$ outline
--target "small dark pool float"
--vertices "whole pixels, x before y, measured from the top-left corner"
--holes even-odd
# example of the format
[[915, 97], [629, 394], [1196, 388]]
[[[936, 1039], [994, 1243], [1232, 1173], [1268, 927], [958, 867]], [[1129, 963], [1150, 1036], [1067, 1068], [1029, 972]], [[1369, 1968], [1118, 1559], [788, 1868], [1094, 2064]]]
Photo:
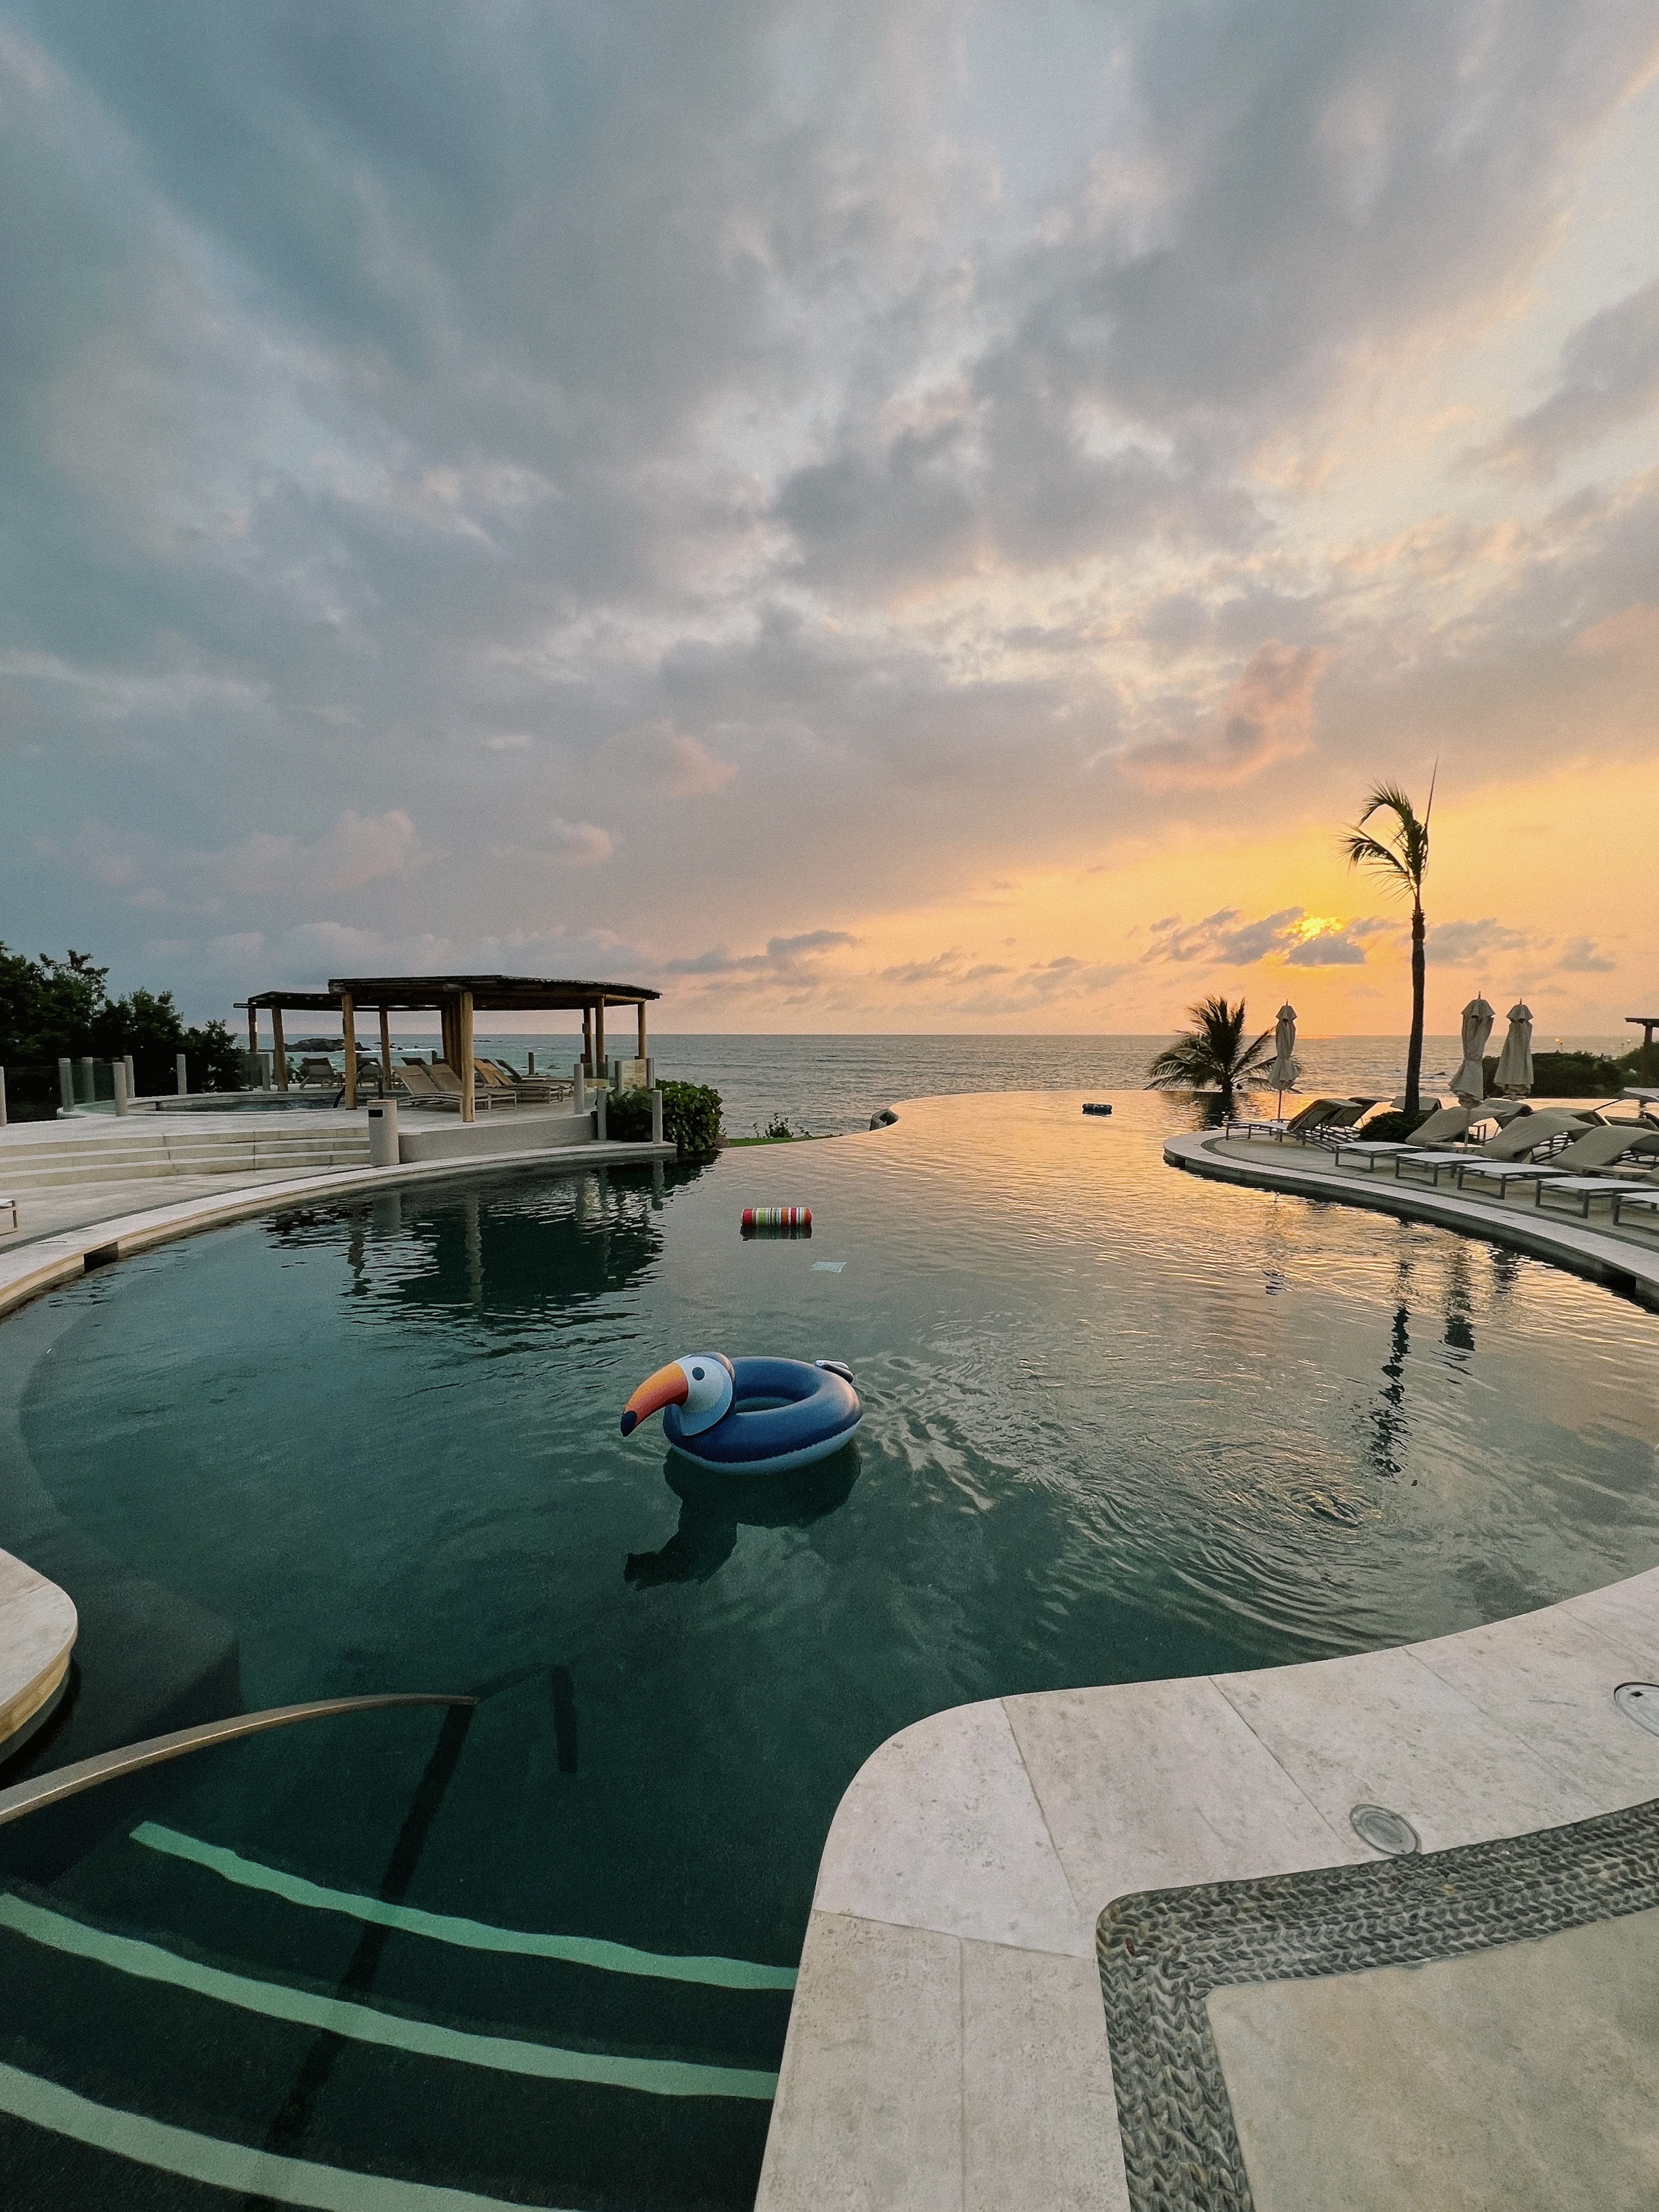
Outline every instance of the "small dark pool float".
[[621, 1432], [626, 1437], [654, 1412], [663, 1411], [665, 1435], [672, 1449], [697, 1465], [733, 1474], [769, 1474], [805, 1466], [832, 1455], [848, 1442], [862, 1420], [862, 1408], [848, 1369], [837, 1362], [752, 1358], [732, 1360], [717, 1353], [684, 1357], [659, 1370], [635, 1390], [621, 1416]]

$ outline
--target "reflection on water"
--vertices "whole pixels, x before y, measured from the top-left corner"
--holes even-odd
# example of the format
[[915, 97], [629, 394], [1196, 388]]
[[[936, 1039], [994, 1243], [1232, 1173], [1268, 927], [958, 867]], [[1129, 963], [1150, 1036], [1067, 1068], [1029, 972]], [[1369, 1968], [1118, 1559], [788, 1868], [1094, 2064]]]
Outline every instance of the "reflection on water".
[[[105, 1559], [174, 1599], [151, 1644], [208, 1614], [234, 1630], [248, 1706], [360, 1691], [501, 1685], [478, 1709], [420, 1847], [408, 1894], [427, 1909], [634, 1946], [787, 1965], [796, 1957], [825, 1830], [856, 1767], [887, 1735], [942, 1706], [1014, 1692], [1278, 1663], [1443, 1632], [1586, 1589], [1659, 1559], [1659, 1318], [1529, 1259], [1382, 1215], [1204, 1182], [1162, 1165], [1162, 1134], [1191, 1122], [1186, 1101], [1120, 1093], [1109, 1119], [1054, 1093], [907, 1104], [897, 1127], [832, 1143], [726, 1153], [713, 1167], [439, 1184], [228, 1229], [126, 1262], [40, 1302], [0, 1328], [0, 1411], [43, 1498]], [[173, 1826], [340, 1887], [375, 1893], [386, 1884], [432, 1736], [392, 1719], [349, 1735], [290, 1731], [174, 1772]], [[640, 1377], [689, 1345], [849, 1364], [866, 1411], [855, 1452], [742, 1492], [617, 1431], [615, 1410]], [[602, 1975], [455, 1995], [470, 1966], [390, 1948], [374, 1965], [376, 2002], [611, 2047], [714, 2050], [775, 2066], [787, 1999], [628, 1991]], [[649, 2118], [552, 2118], [537, 2143], [538, 2185], [561, 2202], [750, 2203], [766, 2113], [726, 2108], [693, 2144], [685, 2100], [653, 2099]], [[165, 1868], [140, 1898], [114, 1847], [76, 1866], [67, 1901], [143, 1925], [169, 1924]], [[812, 1244], [742, 1239], [744, 1206], [810, 1204]], [[311, 2106], [320, 2129], [343, 2100], [344, 2060]]]
[[669, 1454], [663, 1470], [665, 1480], [681, 1499], [678, 1528], [666, 1544], [656, 1552], [629, 1554], [624, 1567], [624, 1581], [639, 1589], [684, 1581], [706, 1581], [723, 1565], [735, 1548], [739, 1526], [773, 1529], [807, 1528], [845, 1504], [860, 1472], [856, 1442], [827, 1460], [773, 1477], [735, 1476], [695, 1467], [678, 1454]]

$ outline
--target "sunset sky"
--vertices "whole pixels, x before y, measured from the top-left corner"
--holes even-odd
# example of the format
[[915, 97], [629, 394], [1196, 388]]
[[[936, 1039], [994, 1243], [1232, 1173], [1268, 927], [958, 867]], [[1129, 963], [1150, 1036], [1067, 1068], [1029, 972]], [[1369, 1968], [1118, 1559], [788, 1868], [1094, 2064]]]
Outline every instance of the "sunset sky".
[[1289, 995], [1310, 1034], [1403, 1030], [1405, 918], [1337, 848], [1372, 780], [1438, 784], [1429, 898], [1431, 1030], [1481, 987], [1501, 1011], [1523, 991], [1545, 1033], [1612, 1033], [1659, 1003], [1653, 922], [1659, 787], [1659, 19], [1651, 1], [1008, 0], [1007, 4], [504, 0], [15, 0], [0, 6], [5, 589], [0, 596], [1, 940], [32, 952], [76, 944], [203, 1015], [253, 989], [371, 969], [483, 968], [658, 984], [664, 1030], [1156, 1031], [1203, 990], [1244, 991], [1265, 1023]]

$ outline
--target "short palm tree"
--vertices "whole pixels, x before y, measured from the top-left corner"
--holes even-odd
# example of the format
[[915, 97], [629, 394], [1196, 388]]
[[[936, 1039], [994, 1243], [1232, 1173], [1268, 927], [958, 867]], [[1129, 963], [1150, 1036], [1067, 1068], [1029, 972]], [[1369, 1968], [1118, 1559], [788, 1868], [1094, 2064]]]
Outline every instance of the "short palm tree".
[[[1420, 819], [1410, 799], [1398, 785], [1378, 784], [1369, 793], [1358, 824], [1341, 841], [1350, 865], [1368, 869], [1397, 895], [1410, 898], [1412, 907], [1412, 1021], [1407, 1066], [1405, 1111], [1418, 1113], [1424, 1036], [1425, 971], [1425, 926], [1422, 895], [1428, 865], [1434, 781], [1432, 776], [1427, 805]], [[1391, 818], [1382, 837], [1364, 827], [1380, 814]]]
[[1247, 1045], [1243, 1040], [1247, 1004], [1243, 999], [1232, 1007], [1224, 996], [1202, 999], [1188, 1011], [1194, 1027], [1157, 1056], [1149, 1070], [1149, 1088], [1201, 1091], [1218, 1087], [1226, 1110], [1232, 1110], [1234, 1087], [1259, 1068], [1267, 1057], [1273, 1033], [1268, 1030]]

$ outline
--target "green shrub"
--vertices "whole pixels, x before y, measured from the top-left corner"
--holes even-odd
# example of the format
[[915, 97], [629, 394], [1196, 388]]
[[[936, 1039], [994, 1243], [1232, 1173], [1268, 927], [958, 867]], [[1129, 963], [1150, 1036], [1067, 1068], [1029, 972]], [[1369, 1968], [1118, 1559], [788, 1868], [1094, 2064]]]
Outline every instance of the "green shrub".
[[[1613, 1097], [1627, 1085], [1638, 1082], [1638, 1066], [1640, 1055], [1639, 1048], [1617, 1058], [1583, 1051], [1534, 1052], [1533, 1093], [1545, 1097]], [[1493, 1092], [1498, 1058], [1487, 1056], [1483, 1064], [1488, 1096]]]
[[[720, 1093], [711, 1087], [665, 1080], [659, 1086], [663, 1096], [665, 1138], [675, 1143], [680, 1159], [709, 1156], [715, 1152], [720, 1131], [722, 1102]], [[606, 1104], [606, 1134], [621, 1141], [646, 1141], [650, 1136], [650, 1094], [643, 1090], [630, 1090], [611, 1097]]]

